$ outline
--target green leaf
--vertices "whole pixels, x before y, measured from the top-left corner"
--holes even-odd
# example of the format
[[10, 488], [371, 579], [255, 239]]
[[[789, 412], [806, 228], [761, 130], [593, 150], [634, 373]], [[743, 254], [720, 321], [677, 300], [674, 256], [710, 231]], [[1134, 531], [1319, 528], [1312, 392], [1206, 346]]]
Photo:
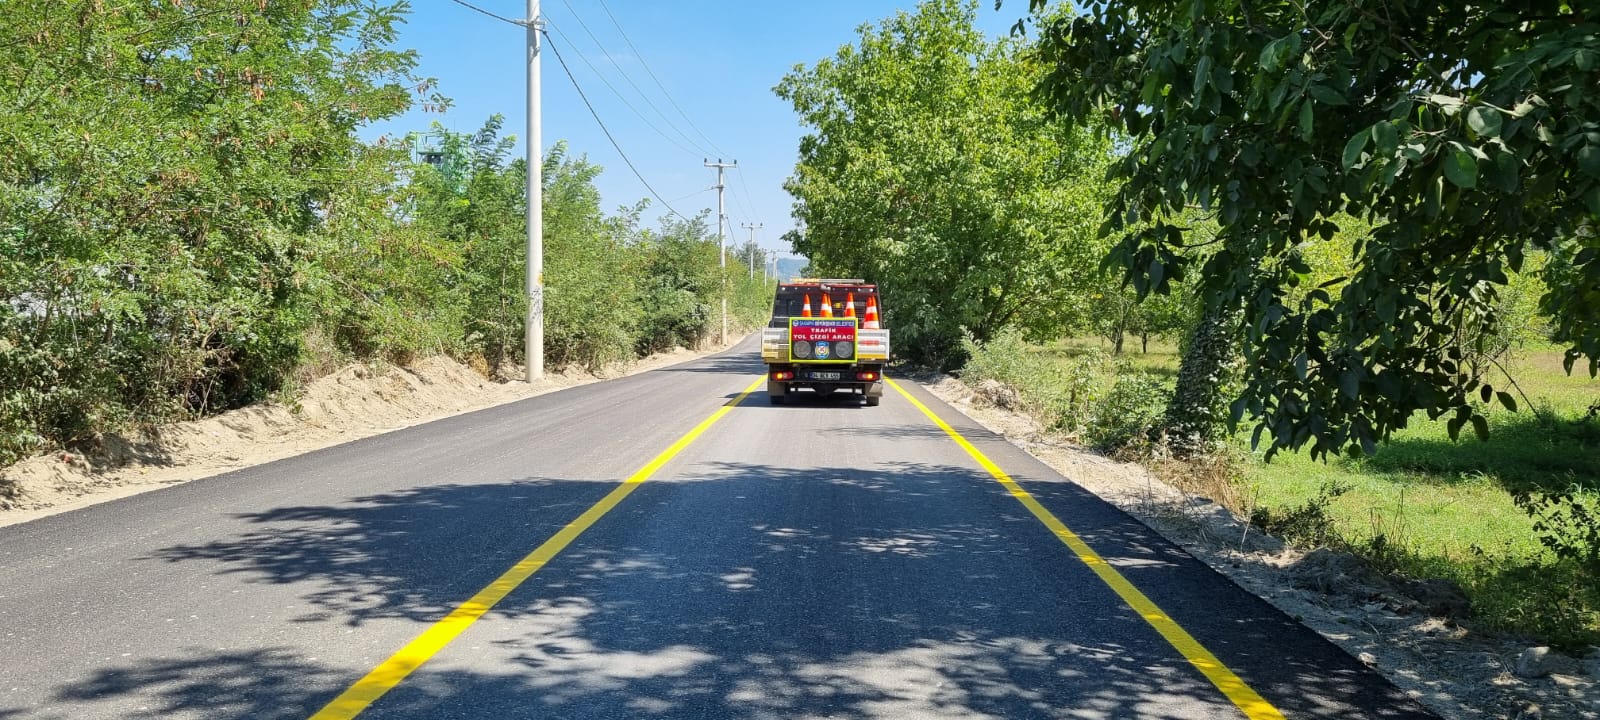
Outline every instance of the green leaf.
[[1587, 144], [1576, 152], [1578, 166], [1583, 172], [1600, 179], [1600, 146], [1592, 144]]
[[1462, 99], [1455, 96], [1439, 94], [1432, 94], [1427, 97], [1428, 101], [1440, 107], [1446, 115], [1452, 115], [1459, 111], [1464, 103]]
[[1312, 85], [1307, 88], [1307, 91], [1316, 101], [1324, 104], [1336, 106], [1347, 105], [1348, 101], [1343, 94], [1325, 85]]
[[1515, 399], [1507, 392], [1501, 391], [1496, 393], [1496, 397], [1505, 408], [1512, 412], [1517, 412], [1518, 408]]
[[1494, 163], [1492, 180], [1495, 187], [1503, 192], [1510, 193], [1516, 190], [1520, 181], [1521, 164], [1516, 155], [1509, 151], [1503, 150], [1494, 157]]
[[1394, 124], [1388, 121], [1380, 121], [1372, 126], [1371, 130], [1377, 155], [1381, 157], [1392, 156], [1399, 144], [1399, 134]]
[[1444, 175], [1453, 184], [1460, 188], [1469, 189], [1476, 187], [1478, 173], [1477, 162], [1472, 153], [1464, 149], [1458, 149], [1451, 152], [1444, 160]]
[[1355, 400], [1359, 398], [1360, 379], [1361, 373], [1358, 368], [1351, 368], [1341, 374], [1340, 383], [1340, 389], [1350, 399]]
[[1212, 58], [1208, 55], [1203, 55], [1199, 59], [1196, 65], [1193, 87], [1193, 96], [1197, 99], [1199, 98], [1210, 81], [1210, 71], [1212, 64]]
[[1480, 397], [1482, 401], [1486, 403], [1490, 401], [1493, 393], [1493, 389], [1491, 385], [1485, 384], [1480, 387]]
[[1299, 126], [1303, 140], [1310, 140], [1313, 134], [1314, 110], [1311, 102], [1302, 102], [1300, 111]]
[[1486, 419], [1481, 415], [1474, 414], [1471, 418], [1471, 422], [1474, 430], [1480, 441], [1487, 441], [1489, 438], [1489, 428]]
[[1350, 138], [1345, 146], [1342, 156], [1342, 166], [1347, 170], [1355, 168], [1360, 162], [1362, 153], [1369, 140], [1369, 132], [1362, 131]]
[[1499, 111], [1485, 106], [1475, 106], [1468, 112], [1467, 121], [1469, 129], [1480, 139], [1495, 138], [1499, 137], [1502, 127], [1503, 119]]

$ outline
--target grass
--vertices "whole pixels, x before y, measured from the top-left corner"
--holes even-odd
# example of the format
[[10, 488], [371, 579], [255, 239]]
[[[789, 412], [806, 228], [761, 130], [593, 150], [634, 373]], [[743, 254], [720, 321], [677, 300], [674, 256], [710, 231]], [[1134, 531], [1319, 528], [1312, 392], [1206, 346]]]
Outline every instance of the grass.
[[[1591, 404], [1600, 403], [1600, 380], [1590, 379], [1581, 367], [1573, 377], [1564, 372], [1559, 348], [1542, 347], [1523, 350], [1508, 367], [1532, 405], [1513, 413], [1496, 404], [1486, 412], [1492, 435], [1482, 442], [1467, 428], [1458, 442], [1449, 439], [1445, 420], [1431, 421], [1421, 415], [1371, 456], [1319, 462], [1304, 454], [1282, 453], [1269, 464], [1248, 449], [1248, 432], [1236, 438], [1235, 492], [1242, 514], [1261, 508], [1281, 518], [1298, 507], [1318, 506], [1319, 534], [1303, 534], [1299, 540], [1324, 539], [1368, 557], [1385, 570], [1412, 577], [1445, 578], [1459, 583], [1473, 601], [1477, 618], [1484, 627], [1531, 636], [1569, 649], [1600, 642], [1600, 582], [1593, 567], [1559, 561], [1541, 542], [1533, 520], [1512, 498], [1517, 491], [1572, 491], [1592, 508], [1600, 508], [1600, 421], [1587, 417]], [[1168, 378], [1175, 377], [1180, 355], [1172, 344], [1152, 342], [1150, 353], [1141, 353], [1134, 341], [1119, 359], [1126, 368]], [[1040, 360], [1066, 364], [1111, 346], [1095, 339], [1072, 339], [1032, 348]], [[1503, 377], [1490, 380], [1505, 386]]]

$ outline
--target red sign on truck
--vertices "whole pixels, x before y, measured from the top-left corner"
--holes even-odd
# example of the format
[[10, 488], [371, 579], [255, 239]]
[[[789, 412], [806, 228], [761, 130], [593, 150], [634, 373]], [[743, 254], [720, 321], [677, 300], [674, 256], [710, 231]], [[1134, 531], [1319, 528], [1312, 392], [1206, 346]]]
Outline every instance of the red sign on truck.
[[855, 358], [855, 345], [857, 322], [855, 318], [791, 318], [790, 333], [790, 362], [853, 362]]

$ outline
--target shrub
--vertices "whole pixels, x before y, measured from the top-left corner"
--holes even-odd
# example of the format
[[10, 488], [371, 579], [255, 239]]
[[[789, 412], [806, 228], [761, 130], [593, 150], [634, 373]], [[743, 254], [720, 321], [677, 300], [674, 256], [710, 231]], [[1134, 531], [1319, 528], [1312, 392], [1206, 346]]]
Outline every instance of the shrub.
[[1092, 418], [1085, 429], [1084, 436], [1089, 443], [1102, 449], [1113, 450], [1147, 440], [1151, 431], [1161, 422], [1172, 393], [1172, 384], [1148, 373], [1135, 372], [1117, 375], [1109, 391], [1094, 409]]

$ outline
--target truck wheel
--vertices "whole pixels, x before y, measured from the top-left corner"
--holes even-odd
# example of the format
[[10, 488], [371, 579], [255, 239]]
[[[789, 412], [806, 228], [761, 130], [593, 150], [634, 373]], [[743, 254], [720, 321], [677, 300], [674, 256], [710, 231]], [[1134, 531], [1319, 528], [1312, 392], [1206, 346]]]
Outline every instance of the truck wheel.
[[875, 407], [880, 405], [881, 396], [873, 396], [869, 395], [864, 397], [865, 405], [869, 407]]
[[769, 401], [771, 405], [784, 405], [785, 397], [781, 395], [769, 395]]

